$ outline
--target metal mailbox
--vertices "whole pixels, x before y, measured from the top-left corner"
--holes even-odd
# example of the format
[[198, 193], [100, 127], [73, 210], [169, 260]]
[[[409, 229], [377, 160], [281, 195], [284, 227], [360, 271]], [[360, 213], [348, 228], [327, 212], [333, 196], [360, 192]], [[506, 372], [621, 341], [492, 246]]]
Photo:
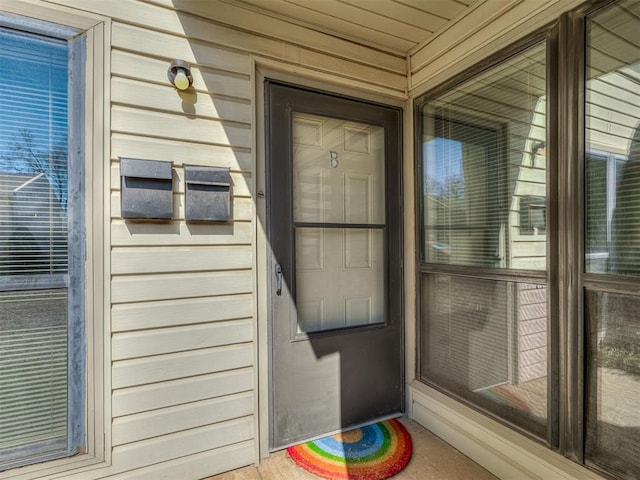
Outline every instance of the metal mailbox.
[[172, 162], [166, 161], [126, 158], [120, 158], [121, 194], [121, 214], [123, 218], [140, 219], [171, 219], [173, 215]]
[[185, 165], [185, 215], [187, 221], [198, 221], [225, 222], [230, 220], [231, 200], [230, 168]]

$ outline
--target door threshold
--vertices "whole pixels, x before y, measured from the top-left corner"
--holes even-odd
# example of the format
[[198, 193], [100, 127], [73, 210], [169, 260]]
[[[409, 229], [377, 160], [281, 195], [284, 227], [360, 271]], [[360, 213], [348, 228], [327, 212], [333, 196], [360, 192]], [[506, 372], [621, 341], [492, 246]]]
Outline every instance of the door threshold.
[[359, 428], [369, 425], [397, 418], [400, 418], [404, 416], [404, 412], [399, 412], [390, 414], [350, 426], [314, 436], [307, 439], [299, 441], [279, 447], [269, 449], [270, 454], [286, 449], [293, 446], [327, 437]]

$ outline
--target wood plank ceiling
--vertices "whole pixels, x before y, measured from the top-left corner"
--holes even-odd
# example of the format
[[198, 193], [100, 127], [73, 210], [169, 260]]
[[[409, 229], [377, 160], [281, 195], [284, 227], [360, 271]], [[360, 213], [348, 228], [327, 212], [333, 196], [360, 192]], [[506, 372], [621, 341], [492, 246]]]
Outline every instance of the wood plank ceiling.
[[474, 0], [226, 0], [236, 5], [341, 38], [404, 57], [410, 50], [426, 41], [435, 34], [447, 28], [451, 23], [471, 10]]

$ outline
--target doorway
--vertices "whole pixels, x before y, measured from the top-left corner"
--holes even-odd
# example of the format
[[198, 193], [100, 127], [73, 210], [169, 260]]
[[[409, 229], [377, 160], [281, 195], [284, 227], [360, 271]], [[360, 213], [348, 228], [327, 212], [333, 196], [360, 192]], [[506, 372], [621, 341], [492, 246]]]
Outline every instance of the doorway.
[[265, 84], [267, 127], [267, 231], [272, 254], [269, 260], [270, 388], [270, 446], [273, 450], [326, 434], [401, 413], [403, 409], [403, 382], [401, 155], [401, 110], [268, 80]]

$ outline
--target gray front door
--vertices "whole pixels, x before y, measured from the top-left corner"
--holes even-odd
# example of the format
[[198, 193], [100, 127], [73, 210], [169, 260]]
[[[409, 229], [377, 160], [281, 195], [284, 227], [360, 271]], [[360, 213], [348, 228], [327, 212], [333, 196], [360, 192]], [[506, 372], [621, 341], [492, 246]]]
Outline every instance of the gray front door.
[[271, 447], [275, 449], [317, 436], [401, 412], [403, 407], [402, 260], [401, 164], [400, 160], [401, 112], [397, 109], [353, 100], [268, 81], [266, 87], [268, 120], [267, 157], [267, 209], [269, 241], [272, 253], [270, 283], [271, 383]]

